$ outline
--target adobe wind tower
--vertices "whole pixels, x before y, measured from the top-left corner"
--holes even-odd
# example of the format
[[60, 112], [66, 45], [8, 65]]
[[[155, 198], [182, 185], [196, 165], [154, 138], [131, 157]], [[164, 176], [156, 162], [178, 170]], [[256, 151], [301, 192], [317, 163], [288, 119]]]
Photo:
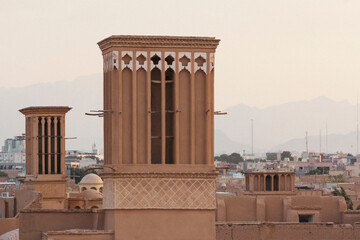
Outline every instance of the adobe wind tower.
[[103, 55], [104, 63], [104, 172], [102, 176], [104, 180], [105, 229], [115, 231], [115, 239], [215, 239], [215, 179], [217, 175], [214, 165], [214, 54], [220, 40], [208, 37], [131, 36], [112, 36], [98, 43]]
[[39, 191], [42, 195], [41, 208], [48, 209], [64, 209], [66, 206], [66, 201], [65, 154], [65, 114], [72, 108], [59, 106], [40, 106], [38, 107], [30, 107], [18, 110], [25, 115], [26, 143], [26, 166], [25, 187], [30, 190]]

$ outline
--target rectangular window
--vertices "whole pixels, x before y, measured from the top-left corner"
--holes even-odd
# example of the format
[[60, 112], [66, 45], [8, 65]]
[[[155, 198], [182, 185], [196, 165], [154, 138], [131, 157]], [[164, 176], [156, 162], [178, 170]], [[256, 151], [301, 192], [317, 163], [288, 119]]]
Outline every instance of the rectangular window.
[[301, 215], [303, 214], [299, 214], [299, 222], [313, 222], [313, 215], [307, 214]]

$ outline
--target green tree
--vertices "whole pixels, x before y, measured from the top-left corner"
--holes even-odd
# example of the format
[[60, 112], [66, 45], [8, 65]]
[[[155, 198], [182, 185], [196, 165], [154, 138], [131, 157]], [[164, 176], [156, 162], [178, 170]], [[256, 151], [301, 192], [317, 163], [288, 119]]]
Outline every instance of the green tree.
[[281, 154], [281, 160], [284, 160], [285, 158], [289, 158], [290, 161], [292, 161], [295, 159], [291, 156], [291, 152], [289, 151], [283, 151]]
[[94, 173], [97, 174], [97, 173], [94, 169], [88, 170], [88, 168], [71, 168], [70, 171], [70, 177], [71, 179], [75, 179], [75, 182], [76, 184], [79, 183], [84, 176], [90, 173]]
[[8, 174], [6, 172], [0, 171], [0, 177], [8, 177]]
[[360, 210], [360, 205], [358, 205], [356, 209], [356, 210]]
[[229, 163], [236, 164], [240, 163], [238, 162], [243, 162], [244, 160], [240, 154], [235, 152], [229, 155], [225, 154], [221, 154], [220, 156], [215, 156], [214, 160], [215, 159], [217, 161], [225, 161]]
[[341, 175], [329, 176], [327, 182], [334, 183], [344, 183], [348, 182], [344, 179], [343, 175], [339, 174]]
[[347, 209], [353, 210], [353, 204], [350, 198], [347, 194], [343, 188], [343, 187], [340, 186], [340, 192], [338, 189], [334, 189], [334, 191], [332, 191], [332, 194], [335, 196], [340, 196], [344, 197], [345, 200], [347, 205]]

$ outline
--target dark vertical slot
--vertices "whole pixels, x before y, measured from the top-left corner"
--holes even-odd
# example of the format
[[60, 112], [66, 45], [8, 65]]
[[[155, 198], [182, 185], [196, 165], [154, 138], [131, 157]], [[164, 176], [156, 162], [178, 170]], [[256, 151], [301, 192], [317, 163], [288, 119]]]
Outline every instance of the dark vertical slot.
[[161, 164], [161, 82], [161, 72], [158, 68], [154, 68], [151, 72], [151, 81], [152, 79], [151, 88], [151, 134], [152, 138], [151, 143], [151, 164]]
[[41, 117], [39, 117], [38, 120], [38, 172], [39, 174], [43, 174], [42, 169], [42, 156], [43, 158], [42, 153], [42, 130]]
[[165, 73], [165, 78], [166, 82], [165, 89], [165, 106], [166, 112], [165, 119], [165, 126], [166, 132], [165, 130], [166, 138], [165, 159], [165, 163], [168, 164], [173, 164], [174, 162], [174, 151], [173, 153], [174, 147], [174, 81], [173, 83], [174, 77], [174, 71], [170, 68], [168, 68]]
[[48, 127], [48, 119], [45, 119], [44, 128], [45, 145], [44, 148], [45, 152], [44, 150], [45, 164], [45, 174], [47, 174], [49, 173], [48, 169], [49, 165], [49, 151], [48, 140], [49, 136]]
[[51, 152], [50, 150], [51, 156], [50, 154], [51, 162], [51, 174], [55, 174], [55, 132], [54, 119], [52, 116], [51, 121], [51, 125], [50, 127], [51, 131], [50, 135], [51, 139]]
[[56, 161], [57, 167], [57, 173], [60, 174], [61, 172], [61, 141], [61, 122], [60, 124], [61, 119], [59, 116], [57, 119], [57, 136], [57, 151], [56, 155], [57, 155]]
[[267, 175], [265, 179], [266, 183], [266, 191], [271, 191], [272, 189], [271, 185], [272, 187], [272, 181], [271, 176], [268, 175], [268, 177]]

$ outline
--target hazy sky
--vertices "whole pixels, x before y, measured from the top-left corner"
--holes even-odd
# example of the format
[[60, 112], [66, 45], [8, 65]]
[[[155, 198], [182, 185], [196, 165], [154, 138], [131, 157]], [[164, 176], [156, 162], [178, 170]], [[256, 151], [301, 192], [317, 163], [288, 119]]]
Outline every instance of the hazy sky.
[[337, 100], [347, 100], [355, 104], [360, 84], [360, 0], [354, 0], [228, 0], [186, 0], [118, 1], [65, 0], [23, 1], [0, 0], [0, 87], [17, 87], [44, 82], [72, 80], [79, 76], [100, 73], [102, 69], [102, 57], [96, 43], [111, 35], [127, 34], [213, 36], [221, 39], [216, 56], [216, 109], [220, 109], [240, 103], [260, 107], [287, 102], [314, 98], [321, 95]]

